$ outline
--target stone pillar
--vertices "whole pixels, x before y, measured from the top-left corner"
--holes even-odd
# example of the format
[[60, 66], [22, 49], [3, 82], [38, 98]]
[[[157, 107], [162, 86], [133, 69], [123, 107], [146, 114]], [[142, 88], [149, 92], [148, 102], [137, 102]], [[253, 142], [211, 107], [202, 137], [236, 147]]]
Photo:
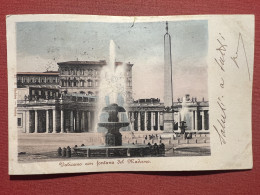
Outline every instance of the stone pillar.
[[141, 130], [141, 112], [139, 110], [138, 115], [137, 119], [138, 117], [138, 130]]
[[202, 119], [202, 130], [205, 130], [205, 123], [204, 116], [205, 118], [204, 114], [204, 110], [203, 109], [201, 113]]
[[95, 132], [95, 128], [94, 130], [95, 126], [96, 116], [96, 112], [94, 111], [91, 113], [93, 114], [92, 117], [91, 125], [92, 129], [92, 132]]
[[191, 114], [191, 130], [194, 130], [194, 111], [192, 109]]
[[51, 133], [56, 133], [56, 111], [57, 110], [53, 109], [53, 132]]
[[46, 110], [46, 132], [44, 133], [49, 133], [49, 110]]
[[38, 112], [39, 111], [35, 110], [35, 129], [34, 133], [38, 133]]
[[91, 111], [87, 112], [88, 126], [88, 132], [92, 131], [91, 130], [91, 116], [90, 112]]
[[25, 114], [25, 133], [30, 133], [30, 112], [28, 109]]
[[74, 122], [73, 109], [70, 113], [70, 131], [73, 132], [74, 132]]
[[158, 125], [157, 129], [158, 127], [157, 131], [161, 130], [160, 129], [160, 112], [157, 112], [157, 127]]
[[154, 131], [154, 114], [155, 113], [151, 112], [151, 130]]
[[75, 128], [76, 132], [79, 132], [80, 131], [79, 126], [79, 112], [80, 111], [76, 110], [76, 130]]
[[84, 131], [85, 131], [85, 111], [82, 111], [82, 117], [81, 122], [82, 120], [81, 124], [83, 124], [81, 126], [81, 130]]
[[61, 108], [61, 133], [64, 133], [64, 112]]
[[206, 115], [207, 117], [205, 119], [205, 125], [207, 129], [205, 130], [209, 130], [209, 110], [206, 111]]
[[198, 130], [198, 122], [197, 111], [194, 111], [195, 115], [195, 130]]
[[[163, 126], [164, 124], [164, 117], [163, 113], [160, 113], [160, 126]], [[165, 128], [162, 128], [162, 132], [164, 129]]]
[[144, 115], [144, 130], [147, 131], [147, 112], [145, 110]]

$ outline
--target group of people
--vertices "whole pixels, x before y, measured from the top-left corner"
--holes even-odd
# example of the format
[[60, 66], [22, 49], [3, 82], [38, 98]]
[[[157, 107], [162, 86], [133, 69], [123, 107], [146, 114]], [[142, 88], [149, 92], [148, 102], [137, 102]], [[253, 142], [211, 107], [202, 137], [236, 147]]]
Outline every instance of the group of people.
[[148, 145], [150, 149], [151, 155], [153, 156], [164, 155], [165, 153], [165, 145], [162, 143], [159, 144], [159, 146], [156, 142], [154, 145], [151, 145], [149, 142]]
[[147, 136], [146, 134], [145, 139], [145, 140], [150, 139], [148, 140], [159, 139], [161, 140], [161, 136], [158, 136], [156, 133], [155, 135], [151, 134], [153, 135], [149, 135]]

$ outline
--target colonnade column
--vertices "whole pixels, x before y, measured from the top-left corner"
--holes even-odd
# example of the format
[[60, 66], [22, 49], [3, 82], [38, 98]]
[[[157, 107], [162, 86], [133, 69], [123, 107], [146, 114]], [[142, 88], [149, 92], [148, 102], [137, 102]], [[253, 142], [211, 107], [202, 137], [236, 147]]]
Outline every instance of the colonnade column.
[[26, 111], [26, 115], [25, 118], [26, 116], [25, 123], [25, 133], [30, 133], [30, 110], [28, 110]]
[[91, 128], [91, 123], [90, 116], [91, 116], [90, 112], [91, 111], [87, 112], [88, 126], [88, 132], [90, 132]]
[[56, 133], [56, 111], [57, 110], [53, 109], [53, 132], [51, 133]]
[[204, 111], [203, 109], [201, 113], [202, 119], [202, 130], [205, 130], [204, 119]]
[[155, 113], [151, 112], [151, 129], [153, 132], [154, 128], [154, 114]]
[[194, 111], [195, 115], [195, 130], [198, 130], [198, 122], [197, 111]]
[[84, 132], [85, 130], [85, 111], [82, 111], [82, 120], [81, 125], [82, 123], [81, 127], [83, 128], [81, 128]]
[[35, 129], [34, 133], [38, 133], [38, 112], [39, 111], [35, 110]]
[[70, 113], [70, 131], [73, 132], [74, 132], [74, 122], [73, 109]]
[[141, 130], [141, 112], [139, 110], [137, 118], [138, 120], [138, 130]]
[[131, 115], [129, 111], [127, 113], [129, 125], [128, 128], [128, 130], [131, 130]]
[[157, 112], [157, 124], [158, 128], [157, 126], [157, 131], [161, 130], [160, 129], [160, 112]]
[[79, 111], [77, 109], [76, 114], [76, 128], [75, 129], [77, 133], [79, 130]]
[[145, 111], [144, 114], [144, 130], [147, 130], [147, 111]]
[[191, 120], [191, 130], [194, 130], [194, 111], [192, 111]]
[[46, 110], [46, 132], [44, 133], [49, 133], [49, 110]]
[[64, 112], [61, 108], [61, 133], [64, 133]]

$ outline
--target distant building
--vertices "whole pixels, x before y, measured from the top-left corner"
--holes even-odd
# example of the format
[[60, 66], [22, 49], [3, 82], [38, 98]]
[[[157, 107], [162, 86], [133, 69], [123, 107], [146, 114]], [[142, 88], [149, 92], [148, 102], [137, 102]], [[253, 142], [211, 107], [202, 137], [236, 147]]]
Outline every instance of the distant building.
[[[100, 72], [103, 66], [106, 65], [104, 61], [94, 62], [83, 61], [85, 62], [67, 62], [59, 63], [59, 71], [43, 72], [42, 73], [32, 72], [17, 73], [17, 119], [18, 131], [26, 133], [41, 133], [86, 132], [91, 132], [95, 131], [97, 120], [96, 105], [98, 94], [98, 84], [100, 81]], [[165, 108], [164, 103], [157, 98], [132, 100], [132, 70], [133, 64], [128, 63], [125, 74], [126, 79], [127, 97], [127, 104], [126, 108], [128, 112], [128, 119], [131, 123], [132, 129], [136, 131], [142, 131], [163, 132], [164, 128], [164, 116]], [[174, 122], [174, 131], [179, 131], [179, 125], [181, 120], [185, 120], [188, 130], [198, 131], [209, 129], [209, 106], [207, 101], [199, 101], [195, 98], [191, 98], [188, 94], [185, 98], [187, 110], [185, 114], [182, 113], [182, 106], [183, 99], [179, 98], [178, 101], [173, 103]], [[122, 63], [117, 64], [122, 66]], [[185, 115], [183, 118], [181, 115]]]
[[[100, 74], [102, 67], [106, 65], [106, 61], [71, 61], [58, 63], [59, 67], [59, 71], [43, 72], [21, 72], [17, 73], [17, 114], [18, 118], [17, 121], [18, 129], [23, 132], [31, 133], [80, 132], [89, 132], [94, 131], [97, 116], [96, 109], [96, 104], [99, 92]], [[132, 96], [132, 68], [133, 64], [127, 63], [125, 71], [126, 101], [129, 103], [133, 101]], [[117, 62], [117, 66], [123, 65], [123, 63]]]

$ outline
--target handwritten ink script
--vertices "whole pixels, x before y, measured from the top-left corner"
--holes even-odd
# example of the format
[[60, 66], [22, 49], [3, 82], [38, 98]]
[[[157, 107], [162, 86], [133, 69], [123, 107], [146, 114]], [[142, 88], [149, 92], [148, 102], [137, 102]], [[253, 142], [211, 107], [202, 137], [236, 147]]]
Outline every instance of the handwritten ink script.
[[[224, 102], [225, 102], [225, 97], [224, 93], [225, 85], [225, 76], [229, 76], [226, 70], [227, 63], [228, 64], [235, 64], [234, 68], [235, 67], [239, 69], [243, 66], [243, 60], [244, 62], [248, 72], [249, 80], [251, 79], [250, 76], [249, 68], [245, 46], [242, 35], [240, 32], [239, 34], [236, 47], [236, 51], [234, 55], [230, 56], [227, 56], [228, 50], [228, 46], [226, 42], [227, 42], [224, 36], [220, 33], [219, 34], [219, 35], [216, 41], [217, 41], [217, 45], [218, 45], [216, 49], [218, 56], [219, 57], [214, 58], [214, 60], [219, 69], [220, 74], [217, 74], [220, 76], [219, 81], [219, 86], [221, 90], [221, 92], [218, 96], [216, 101], [218, 108], [218, 116], [213, 126], [214, 129], [217, 133], [218, 134], [221, 145], [227, 143], [226, 136], [226, 132], [227, 114], [227, 108]], [[227, 62], [230, 61], [231, 58], [231, 62]]]
[[[245, 51], [245, 46], [242, 35], [240, 32], [239, 34], [237, 46], [236, 52], [234, 56], [231, 57], [232, 60], [235, 64], [238, 69], [242, 66], [238, 61], [238, 60], [240, 56], [241, 54], [242, 56], [240, 57], [244, 57], [246, 62], [247, 69], [249, 78], [249, 80], [251, 80], [250, 76], [249, 67], [247, 56], [246, 49]], [[240, 44], [242, 47], [242, 52], [240, 46]]]
[[218, 134], [221, 145], [224, 144], [226, 144], [226, 126], [225, 126], [227, 118], [226, 112], [226, 108], [224, 102], [224, 95], [225, 81], [224, 77], [225, 75], [226, 55], [228, 46], [225, 39], [222, 35], [223, 34], [219, 33], [219, 37], [217, 38], [218, 46], [216, 49], [218, 53], [219, 57], [215, 58], [214, 59], [216, 63], [220, 69], [221, 74], [220, 78], [219, 87], [220, 87], [222, 92], [217, 99], [217, 103], [219, 112], [219, 116], [216, 120], [215, 124], [213, 124], [213, 127], [217, 133]]
[[59, 166], [62, 167], [74, 167], [91, 166], [98, 166], [96, 167], [103, 166], [113, 165], [136, 164], [148, 164], [153, 163], [149, 160], [137, 159], [132, 158], [134, 159], [128, 159], [110, 160], [97, 160], [94, 162], [84, 162], [86, 163], [78, 162], [63, 162], [65, 161], [59, 162]]

